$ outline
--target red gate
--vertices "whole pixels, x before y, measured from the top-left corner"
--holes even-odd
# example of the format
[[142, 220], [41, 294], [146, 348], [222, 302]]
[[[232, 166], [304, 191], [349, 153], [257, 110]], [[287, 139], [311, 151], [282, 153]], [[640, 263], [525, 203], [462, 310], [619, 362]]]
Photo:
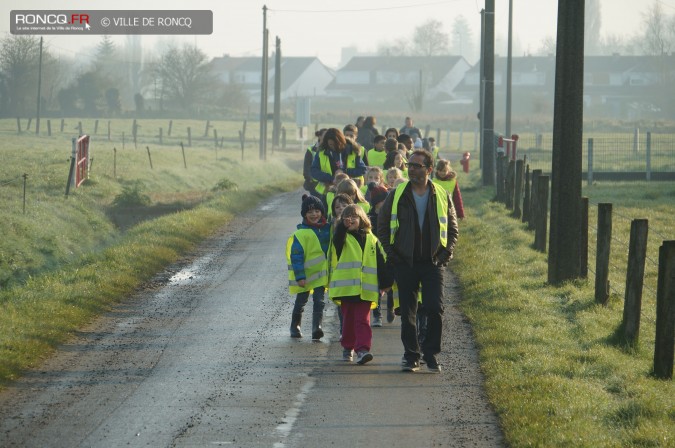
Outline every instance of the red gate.
[[78, 187], [89, 177], [89, 173], [88, 169], [89, 165], [89, 146], [90, 138], [87, 134], [79, 137], [76, 143], [76, 170], [75, 186]]

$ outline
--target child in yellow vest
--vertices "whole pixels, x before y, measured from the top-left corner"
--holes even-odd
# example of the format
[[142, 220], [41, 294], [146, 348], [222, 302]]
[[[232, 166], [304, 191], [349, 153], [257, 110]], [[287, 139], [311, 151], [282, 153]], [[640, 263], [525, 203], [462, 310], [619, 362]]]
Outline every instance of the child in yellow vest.
[[436, 164], [434, 175], [433, 182], [443, 187], [450, 195], [452, 199], [456, 212], [458, 218], [463, 220], [464, 216], [463, 201], [457, 179], [457, 173], [452, 168], [449, 160], [439, 159]]
[[330, 225], [327, 221], [323, 203], [319, 198], [308, 195], [303, 195], [301, 209], [302, 223], [298, 224], [297, 229], [288, 239], [286, 247], [286, 253], [288, 268], [289, 289], [292, 294], [296, 294], [290, 330], [291, 338], [302, 338], [301, 325], [302, 315], [310, 293], [313, 297], [312, 332], [312, 340], [319, 340], [324, 334], [321, 327], [323, 314], [325, 289], [328, 281], [327, 264], [327, 253], [330, 243], [331, 234]]
[[392, 280], [385, 266], [385, 256], [380, 243], [371, 230], [371, 224], [365, 212], [357, 205], [349, 205], [344, 210], [336, 226], [330, 249], [329, 297], [342, 308], [343, 320], [341, 344], [343, 348], [343, 360], [352, 362], [354, 350], [357, 356], [356, 363], [362, 365], [374, 359], [371, 352], [372, 338], [372, 330], [370, 326], [370, 310], [374, 308], [381, 292], [388, 290], [391, 286]]

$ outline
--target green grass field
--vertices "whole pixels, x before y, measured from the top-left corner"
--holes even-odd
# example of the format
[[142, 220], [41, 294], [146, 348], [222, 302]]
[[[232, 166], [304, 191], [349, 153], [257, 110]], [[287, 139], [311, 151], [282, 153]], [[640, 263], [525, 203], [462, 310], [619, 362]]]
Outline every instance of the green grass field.
[[[73, 332], [129, 294], [144, 281], [189, 250], [237, 214], [277, 191], [297, 188], [301, 183], [300, 168], [303, 151], [298, 141], [260, 162], [255, 141], [247, 143], [243, 162], [235, 136], [242, 123], [212, 123], [225, 139], [225, 148], [216, 150], [212, 138], [203, 138], [205, 121], [174, 121], [174, 139], [158, 145], [156, 128], [169, 121], [140, 121], [137, 149], [119, 134], [94, 136], [92, 143], [93, 164], [89, 181], [65, 197], [72, 133], [53, 132], [52, 137], [16, 133], [16, 120], [1, 120], [0, 203], [4, 217], [0, 225], [0, 387], [20, 376], [22, 371], [41, 362]], [[557, 287], [546, 285], [546, 255], [531, 248], [535, 237], [499, 203], [491, 202], [495, 190], [481, 187], [476, 164], [470, 175], [459, 173], [467, 217], [460, 224], [460, 238], [453, 267], [459, 277], [463, 293], [462, 308], [472, 322], [481, 351], [480, 357], [489, 396], [499, 415], [510, 446], [593, 447], [675, 447], [675, 383], [651, 376], [654, 338], [657, 251], [662, 241], [675, 239], [675, 184], [662, 182], [597, 183], [583, 188], [591, 203], [589, 223], [596, 226], [598, 202], [614, 203], [614, 225], [610, 273], [612, 291], [608, 307], [594, 304], [594, 276]], [[650, 227], [640, 338], [637, 347], [625, 347], [614, 336], [621, 323], [630, 220], [647, 217]], [[125, 232], [115, 227], [108, 216], [118, 203], [121, 207], [149, 201], [149, 206], [164, 204], [183, 206], [187, 210], [142, 223]], [[187, 169], [183, 164], [178, 129], [190, 127], [200, 130], [191, 147], [185, 147]], [[589, 268], [595, 270], [595, 231], [590, 232]], [[131, 129], [131, 120], [112, 120], [113, 129]], [[23, 211], [23, 173], [27, 175], [25, 215]], [[247, 135], [257, 135], [257, 126], [250, 122]], [[94, 128], [92, 120], [82, 122], [85, 130]], [[149, 165], [146, 146], [150, 147], [153, 169]]]
[[[655, 379], [651, 374], [654, 348], [656, 287], [658, 248], [664, 240], [675, 240], [674, 225], [675, 184], [671, 183], [617, 183], [597, 184], [583, 190], [591, 202], [589, 223], [593, 229], [597, 221], [597, 202], [614, 203], [613, 235], [610, 268], [611, 295], [608, 307], [596, 305], [594, 299], [594, 276], [557, 287], [547, 285], [547, 255], [531, 249], [535, 236], [520, 222], [510, 217], [502, 204], [489, 201], [494, 191], [475, 187], [477, 178], [460, 177], [467, 217], [460, 225], [460, 240], [454, 264], [464, 295], [463, 308], [471, 320], [481, 349], [481, 363], [486, 376], [489, 396], [499, 414], [510, 446], [639, 447], [675, 447], [675, 384], [671, 381]], [[630, 220], [648, 217], [650, 229], [639, 344], [636, 348], [625, 347], [615, 336], [622, 319]], [[591, 229], [589, 237], [589, 268], [595, 269], [595, 232]]]

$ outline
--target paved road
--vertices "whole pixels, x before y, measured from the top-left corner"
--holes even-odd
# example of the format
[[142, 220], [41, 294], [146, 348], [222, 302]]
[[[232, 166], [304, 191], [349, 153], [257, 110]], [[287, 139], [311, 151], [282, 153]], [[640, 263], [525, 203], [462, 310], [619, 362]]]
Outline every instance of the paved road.
[[[290, 339], [288, 333], [292, 303], [286, 287], [285, 239], [299, 221], [300, 196], [297, 192], [278, 196], [242, 216], [205, 244], [192, 256], [157, 276], [148, 286], [79, 333], [55, 355], [0, 395], [0, 447], [113, 447], [117, 446], [188, 447], [221, 446], [251, 447], [390, 446], [502, 447], [504, 443], [497, 419], [486, 400], [470, 327], [455, 307], [456, 293], [449, 298], [445, 321], [445, 353], [440, 357], [446, 371], [441, 375], [400, 372], [401, 347], [398, 321], [374, 330], [373, 361], [364, 367], [342, 362], [334, 305], [326, 305], [326, 336], [322, 342]], [[449, 281], [448, 288], [454, 290], [454, 282]]]

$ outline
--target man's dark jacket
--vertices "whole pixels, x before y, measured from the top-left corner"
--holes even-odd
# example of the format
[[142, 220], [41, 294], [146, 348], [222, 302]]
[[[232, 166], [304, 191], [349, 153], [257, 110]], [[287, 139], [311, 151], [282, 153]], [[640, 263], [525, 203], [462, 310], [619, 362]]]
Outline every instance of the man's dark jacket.
[[[413, 265], [415, 244], [415, 237], [420, 233], [416, 232], [417, 220], [417, 215], [411, 182], [408, 181], [399, 201], [397, 213], [399, 224], [399, 228], [395, 236], [394, 243], [390, 245], [390, 225], [393, 202], [395, 195], [395, 190], [391, 191], [384, 203], [378, 215], [378, 222], [377, 235], [389, 260], [394, 262], [402, 261], [411, 266]], [[439, 223], [436, 204], [437, 198], [436, 196], [441, 190], [429, 180], [431, 185], [427, 205], [427, 214], [429, 221], [425, 226], [429, 231], [430, 244], [425, 246], [430, 248], [432, 254], [424, 254], [436, 264], [445, 265], [452, 257], [458, 236], [458, 223], [455, 210], [450, 195], [443, 190], [447, 198], [448, 207], [447, 220], [448, 224], [447, 233], [447, 246], [443, 247], [440, 242]]]

